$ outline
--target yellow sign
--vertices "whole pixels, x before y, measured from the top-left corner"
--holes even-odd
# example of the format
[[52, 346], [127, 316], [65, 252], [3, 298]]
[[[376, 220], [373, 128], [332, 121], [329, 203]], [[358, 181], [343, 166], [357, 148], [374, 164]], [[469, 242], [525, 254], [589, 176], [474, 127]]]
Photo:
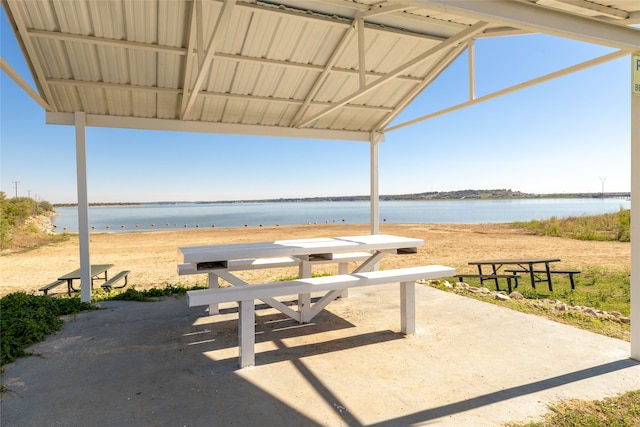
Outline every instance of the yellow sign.
[[640, 96], [640, 54], [633, 54], [632, 57], [632, 94]]

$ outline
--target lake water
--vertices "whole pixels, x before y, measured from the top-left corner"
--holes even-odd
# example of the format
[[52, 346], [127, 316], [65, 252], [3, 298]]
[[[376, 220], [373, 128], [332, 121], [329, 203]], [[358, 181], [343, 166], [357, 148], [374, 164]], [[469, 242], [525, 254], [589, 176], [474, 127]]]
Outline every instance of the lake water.
[[[149, 204], [134, 206], [93, 207], [89, 208], [89, 223], [92, 232], [126, 232], [130, 231], [216, 227], [230, 228], [319, 223], [347, 223], [354, 224], [369, 223], [369, 202], [291, 202], [257, 203], [203, 203]], [[380, 201], [380, 221], [388, 223], [456, 223], [463, 224], [486, 223], [506, 223], [510, 222], [609, 213], [630, 208], [630, 201], [622, 199], [558, 199], [470, 200], [397, 201]], [[53, 222], [58, 232], [78, 232], [77, 208], [55, 208], [59, 214]]]

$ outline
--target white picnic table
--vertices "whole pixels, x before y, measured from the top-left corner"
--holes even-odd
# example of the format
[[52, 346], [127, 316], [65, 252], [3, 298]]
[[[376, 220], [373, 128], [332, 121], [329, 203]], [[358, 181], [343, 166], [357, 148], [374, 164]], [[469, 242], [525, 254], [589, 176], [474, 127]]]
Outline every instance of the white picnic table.
[[[373, 271], [381, 259], [388, 254], [415, 254], [425, 242], [421, 239], [382, 234], [372, 235], [316, 238], [259, 242], [179, 247], [184, 262], [178, 265], [178, 274], [209, 274], [209, 289], [188, 291], [187, 298], [189, 306], [209, 306], [209, 315], [218, 313], [218, 303], [239, 302], [239, 333], [240, 367], [249, 366], [255, 364], [254, 341], [255, 299], [260, 300], [301, 323], [307, 323], [329, 304], [350, 288], [364, 286], [400, 283], [401, 331], [406, 334], [415, 333], [415, 280], [444, 277], [456, 274], [453, 268], [441, 266], [421, 266], [381, 271]], [[299, 279], [269, 283], [251, 284], [237, 276], [237, 271], [295, 265], [299, 265]], [[311, 278], [311, 268], [313, 264], [335, 262], [342, 266], [337, 275]], [[297, 310], [277, 299], [289, 295], [298, 295]], [[351, 272], [345, 271], [347, 261], [361, 261]], [[230, 284], [230, 288], [218, 288], [217, 278], [222, 278]], [[323, 296], [311, 303], [311, 292], [324, 292]]]

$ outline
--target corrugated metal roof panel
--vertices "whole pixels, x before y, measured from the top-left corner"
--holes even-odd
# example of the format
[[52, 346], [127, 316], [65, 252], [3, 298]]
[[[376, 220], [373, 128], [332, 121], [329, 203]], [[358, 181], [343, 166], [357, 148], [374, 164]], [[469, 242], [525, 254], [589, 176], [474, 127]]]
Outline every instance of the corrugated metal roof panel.
[[[439, 61], [454, 46], [449, 46], [391, 77], [384, 76], [476, 23], [480, 18], [412, 1], [402, 8], [366, 16], [364, 34], [365, 85], [377, 85], [361, 94], [357, 13], [377, 12], [396, 3], [380, 3], [376, 0], [311, 0], [262, 3], [256, 0], [240, 0], [230, 5], [227, 26], [215, 27], [225, 6], [219, 1], [195, 2], [187, 0], [111, 1], [79, 0], [71, 2], [43, 0], [37, 2], [8, 2], [2, 3], [23, 44], [42, 97], [59, 112], [85, 111], [89, 114], [176, 120], [184, 119], [222, 124], [231, 123], [265, 126], [287, 129], [302, 124], [307, 128], [364, 131], [378, 131], [376, 124], [389, 121], [407, 101], [412, 99]], [[607, 20], [626, 25], [633, 13], [640, 12], [640, 0], [599, 0], [588, 3], [567, 3], [556, 0], [526, 2], [536, 9], [552, 8], [560, 13], [593, 17], [605, 27]], [[489, 23], [489, 30], [521, 31], [497, 21]], [[215, 31], [221, 31], [216, 36], [209, 62], [203, 62]], [[375, 83], [384, 77], [384, 85]], [[345, 36], [347, 41], [337, 50]]]

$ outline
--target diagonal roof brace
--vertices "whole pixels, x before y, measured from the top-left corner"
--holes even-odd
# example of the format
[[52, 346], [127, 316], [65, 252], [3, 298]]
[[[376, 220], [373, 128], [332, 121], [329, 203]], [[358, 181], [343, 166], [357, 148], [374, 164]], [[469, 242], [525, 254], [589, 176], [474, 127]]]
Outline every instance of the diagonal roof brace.
[[391, 72], [369, 84], [337, 102], [333, 106], [326, 109], [301, 123], [299, 127], [304, 127], [328, 114], [332, 113], [346, 104], [371, 91], [383, 84], [396, 77], [406, 70], [416, 65], [440, 51], [449, 47], [454, 46], [467, 40], [483, 30], [489, 24], [481, 21], [464, 30], [452, 37], [442, 42], [404, 64], [391, 71]]
[[194, 105], [199, 91], [204, 83], [216, 52], [216, 46], [227, 31], [231, 20], [230, 16], [235, 5], [236, 0], [225, 0], [220, 13], [212, 36], [207, 49], [206, 55], [202, 62], [197, 76], [194, 85], [182, 110], [181, 119], [186, 119]]
[[0, 69], [6, 73], [11, 79], [35, 101], [44, 109], [47, 111], [55, 111], [31, 86], [0, 56]]

